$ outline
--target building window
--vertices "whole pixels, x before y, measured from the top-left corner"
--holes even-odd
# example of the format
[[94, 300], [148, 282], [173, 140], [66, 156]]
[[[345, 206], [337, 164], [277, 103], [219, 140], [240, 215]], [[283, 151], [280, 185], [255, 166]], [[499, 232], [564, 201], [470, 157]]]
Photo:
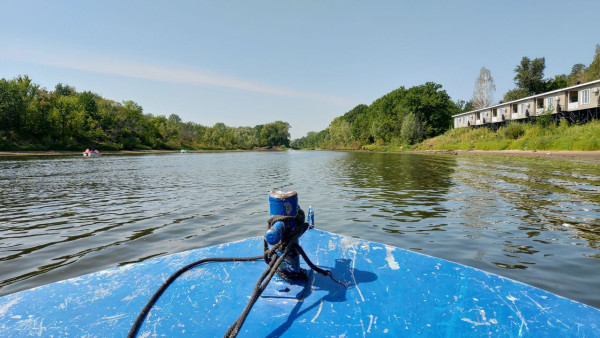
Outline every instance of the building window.
[[520, 111], [519, 111], [522, 115], [525, 111], [525, 104], [523, 103], [522, 102], [519, 106]]
[[553, 99], [554, 98], [551, 97], [547, 98], [547, 110], [553, 110], [554, 106], [553, 108]]
[[569, 93], [569, 103], [574, 103], [578, 102], [578, 95], [577, 91], [572, 91], [570, 92]]
[[581, 104], [589, 104], [590, 100], [590, 90], [588, 89], [586, 89], [581, 91]]

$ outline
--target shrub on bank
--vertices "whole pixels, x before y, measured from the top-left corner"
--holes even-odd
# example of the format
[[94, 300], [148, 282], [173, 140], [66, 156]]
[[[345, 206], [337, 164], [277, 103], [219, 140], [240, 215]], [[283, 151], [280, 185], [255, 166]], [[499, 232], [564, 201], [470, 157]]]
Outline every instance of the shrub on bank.
[[600, 150], [600, 121], [595, 121], [582, 125], [570, 125], [564, 119], [558, 126], [553, 123], [539, 124], [512, 122], [495, 132], [487, 128], [461, 128], [453, 129], [440, 136], [425, 140], [413, 148], [421, 150], [505, 150], [509, 149], [522, 150]]
[[513, 139], [515, 140], [522, 136], [525, 132], [525, 128], [524, 128], [522, 123], [516, 122], [510, 122], [506, 126], [499, 128], [499, 132], [504, 138], [509, 139]]

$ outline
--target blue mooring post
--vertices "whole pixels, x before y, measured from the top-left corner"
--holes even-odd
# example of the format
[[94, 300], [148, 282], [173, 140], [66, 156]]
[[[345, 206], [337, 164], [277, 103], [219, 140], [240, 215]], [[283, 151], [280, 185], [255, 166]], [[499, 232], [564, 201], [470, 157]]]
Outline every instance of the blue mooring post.
[[[289, 233], [293, 231], [298, 226], [305, 226], [302, 224], [296, 224], [299, 210], [303, 213], [298, 204], [298, 196], [296, 191], [270, 191], [269, 198], [270, 217], [277, 216], [290, 216], [294, 217], [285, 221], [277, 221], [272, 226], [265, 234], [265, 239], [269, 245], [276, 245]], [[287, 255], [278, 270], [278, 275], [285, 279], [306, 280], [306, 271], [300, 268], [299, 257], [297, 252], [292, 252]], [[298, 244], [298, 237], [287, 244], [289, 245]], [[280, 250], [277, 252], [278, 256], [284, 253]], [[304, 223], [304, 218], [300, 221]]]

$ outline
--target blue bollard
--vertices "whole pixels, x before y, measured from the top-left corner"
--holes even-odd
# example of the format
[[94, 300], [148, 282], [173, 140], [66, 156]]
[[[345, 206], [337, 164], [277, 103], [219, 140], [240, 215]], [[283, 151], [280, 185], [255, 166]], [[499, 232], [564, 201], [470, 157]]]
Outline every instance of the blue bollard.
[[283, 236], [285, 232], [285, 223], [281, 221], [277, 221], [271, 228], [266, 231], [265, 238], [266, 240], [269, 245], [275, 245], [279, 243], [283, 237]]
[[[283, 221], [276, 221], [265, 234], [265, 239], [268, 244], [272, 246], [277, 244], [287, 235], [285, 234], [292, 231], [298, 226], [304, 226], [304, 224], [296, 224], [296, 217], [300, 208], [298, 204], [298, 197], [296, 191], [271, 191], [268, 198], [269, 202], [270, 216], [290, 216], [294, 218]], [[281, 277], [285, 279], [302, 280], [306, 280], [307, 276], [305, 270], [300, 268], [299, 254], [294, 252], [287, 255], [279, 267], [277, 274]], [[298, 244], [298, 238], [287, 244], [288, 245]], [[284, 253], [279, 249], [277, 253], [278, 257]]]

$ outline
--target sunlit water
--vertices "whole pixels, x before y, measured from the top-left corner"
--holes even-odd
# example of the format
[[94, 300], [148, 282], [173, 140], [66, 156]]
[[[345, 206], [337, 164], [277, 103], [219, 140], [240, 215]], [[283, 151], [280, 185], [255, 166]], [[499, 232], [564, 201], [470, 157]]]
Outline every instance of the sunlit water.
[[302, 207], [315, 206], [317, 228], [392, 245], [461, 263], [509, 277], [600, 308], [600, 164], [544, 159], [494, 156], [313, 152], [288, 151], [284, 152], [261, 152], [112, 156], [90, 159], [77, 157], [17, 158], [0, 158], [0, 295], [6, 294], [99, 270], [153, 257], [263, 234], [268, 216], [267, 192], [272, 188], [293, 189], [298, 191]]

